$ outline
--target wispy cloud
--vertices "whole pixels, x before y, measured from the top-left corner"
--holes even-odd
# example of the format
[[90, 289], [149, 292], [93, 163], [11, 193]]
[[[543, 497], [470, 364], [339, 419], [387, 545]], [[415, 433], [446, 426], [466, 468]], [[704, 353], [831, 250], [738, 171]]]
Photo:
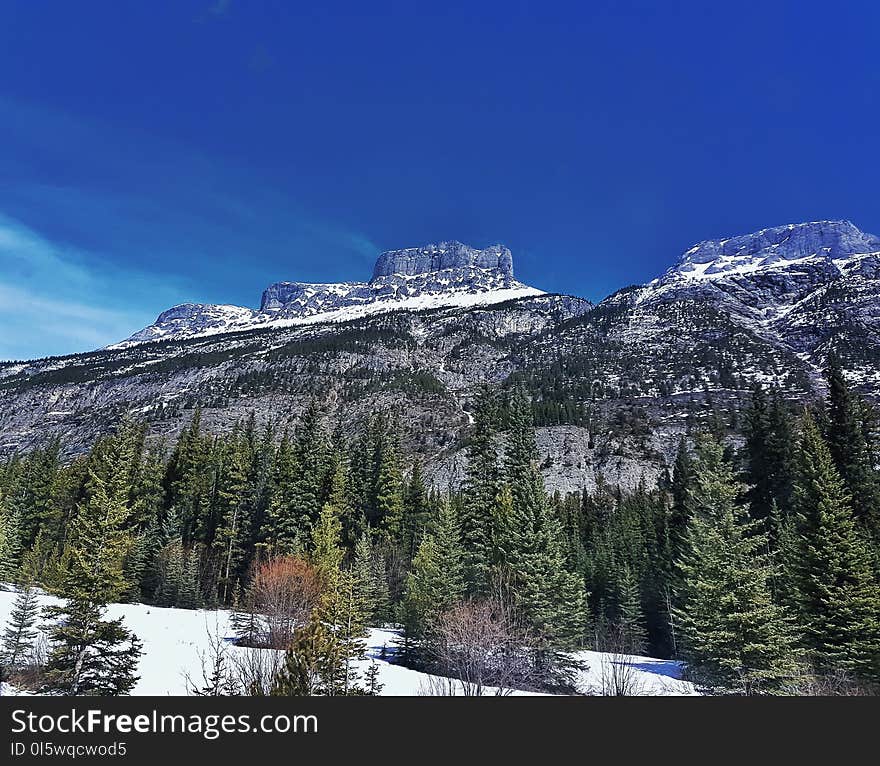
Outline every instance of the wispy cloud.
[[260, 293], [270, 282], [284, 280], [323, 281], [369, 278], [377, 248], [370, 238], [342, 220], [336, 208], [315, 211], [300, 204], [307, 192], [279, 184], [275, 178], [233, 158], [208, 156], [200, 148], [133, 129], [122, 130], [50, 107], [23, 103], [0, 96], [0, 157], [4, 169], [0, 193], [0, 358], [24, 358], [86, 350], [118, 340], [152, 321], [160, 311], [184, 301], [259, 304]]
[[0, 215], [0, 359], [11, 359], [88, 350], [120, 339], [155, 318], [148, 307], [158, 297], [169, 304], [177, 302], [182, 292], [169, 278], [107, 265], [105, 260], [60, 243], [53, 242], [8, 216]]

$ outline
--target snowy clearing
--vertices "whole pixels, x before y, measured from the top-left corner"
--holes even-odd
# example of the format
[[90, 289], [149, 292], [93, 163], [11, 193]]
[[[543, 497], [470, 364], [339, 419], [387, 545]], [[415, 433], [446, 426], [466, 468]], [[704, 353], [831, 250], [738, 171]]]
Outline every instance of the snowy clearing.
[[[139, 667], [140, 678], [132, 694], [138, 696], [186, 696], [188, 675], [197, 683], [201, 680], [202, 660], [210, 651], [212, 637], [218, 636], [230, 642], [233, 635], [227, 610], [190, 610], [157, 607], [141, 604], [111, 604], [106, 612], [109, 618], [123, 617], [125, 626], [142, 639], [144, 652]], [[580, 675], [579, 684], [583, 693], [601, 694], [611, 679], [622, 679], [634, 695], [691, 695], [696, 693], [691, 684], [680, 680], [680, 665], [675, 662], [635, 656], [624, 657], [584, 650], [575, 655], [588, 666]], [[398, 665], [393, 662], [397, 631], [390, 629], [372, 628], [367, 639], [368, 659], [361, 662], [361, 669], [366, 669], [374, 659], [378, 664], [383, 696], [420, 696], [431, 686], [431, 675]], [[0, 589], [0, 630], [7, 623], [16, 595], [14, 591]], [[59, 599], [41, 594], [40, 605], [59, 604]], [[16, 694], [16, 690], [7, 684], [2, 687], [2, 695]], [[254, 650], [230, 645], [232, 652], [249, 652]]]

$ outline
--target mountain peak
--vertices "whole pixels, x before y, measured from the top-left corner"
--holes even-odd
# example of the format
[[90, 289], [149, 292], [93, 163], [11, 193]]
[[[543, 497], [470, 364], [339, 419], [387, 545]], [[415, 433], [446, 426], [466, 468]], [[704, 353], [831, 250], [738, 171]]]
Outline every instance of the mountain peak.
[[478, 269], [498, 272], [507, 279], [512, 279], [513, 275], [512, 255], [509, 249], [499, 244], [492, 245], [483, 249], [477, 249], [456, 241], [448, 241], [416, 247], [383, 252], [376, 261], [372, 279], [391, 276], [410, 276], [448, 270], [463, 270]]
[[751, 272], [781, 263], [816, 257], [832, 260], [846, 259], [851, 256], [880, 251], [880, 239], [862, 231], [848, 220], [828, 220], [785, 225], [764, 229], [754, 233], [727, 238], [700, 242], [685, 252], [677, 265], [670, 270], [669, 276], [684, 278], [702, 278]]
[[511, 252], [500, 244], [478, 249], [455, 241], [383, 252], [378, 258], [370, 281], [334, 283], [277, 282], [264, 290], [258, 312], [244, 307], [198, 304], [181, 304], [162, 313], [156, 322], [114, 347], [119, 347], [156, 339], [190, 337], [264, 327], [321, 321], [345, 321], [372, 313], [399, 309], [420, 310], [432, 308], [488, 305], [518, 298], [542, 295], [542, 291], [514, 281]]

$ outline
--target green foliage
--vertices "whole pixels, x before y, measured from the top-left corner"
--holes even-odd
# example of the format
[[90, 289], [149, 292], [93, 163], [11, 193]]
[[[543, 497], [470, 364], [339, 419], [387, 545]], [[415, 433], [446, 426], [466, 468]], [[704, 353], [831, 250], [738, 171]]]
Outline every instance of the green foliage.
[[806, 414], [803, 420], [794, 497], [794, 525], [786, 556], [791, 593], [814, 663], [821, 672], [847, 671], [861, 677], [880, 678], [880, 589], [876, 581], [866, 536], [856, 523], [849, 493], [813, 418]]
[[438, 617], [457, 603], [465, 593], [463, 554], [459, 524], [455, 510], [450, 504], [443, 504], [432, 530], [425, 535], [412, 562], [412, 567], [407, 577], [403, 613], [408, 638], [419, 639], [430, 633], [433, 623]]
[[684, 579], [677, 619], [689, 674], [698, 684], [712, 691], [757, 694], [780, 692], [797, 674], [796, 639], [790, 622], [780, 606], [773, 601], [770, 583], [775, 570], [767, 556], [767, 536], [760, 529], [760, 522], [751, 521], [737, 501], [740, 493], [732, 468], [724, 459], [722, 447], [715, 441], [704, 439], [699, 443], [691, 499], [693, 514], [688, 526], [687, 551], [681, 563]]

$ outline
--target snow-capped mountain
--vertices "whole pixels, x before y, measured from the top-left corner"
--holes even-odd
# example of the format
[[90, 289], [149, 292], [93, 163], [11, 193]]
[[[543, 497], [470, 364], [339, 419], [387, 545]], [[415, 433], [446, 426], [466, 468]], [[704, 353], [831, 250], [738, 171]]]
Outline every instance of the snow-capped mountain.
[[740, 409], [755, 381], [777, 385], [791, 401], [819, 396], [828, 351], [839, 352], [850, 380], [866, 395], [880, 400], [880, 244], [848, 222], [824, 221], [771, 228], [754, 234], [704, 242], [687, 250], [665, 274], [646, 284], [625, 288], [595, 305], [578, 297], [543, 294], [514, 280], [510, 252], [499, 246], [478, 250], [451, 242], [382, 254], [368, 282], [332, 284], [278, 283], [265, 290], [259, 309], [185, 304], [164, 312], [155, 324], [115, 347], [67, 357], [0, 364], [0, 454], [11, 454], [61, 434], [71, 449], [83, 450], [127, 413], [150, 424], [152, 436], [171, 437], [200, 405], [207, 425], [224, 431], [253, 413], [260, 422], [289, 426], [311, 396], [320, 395], [335, 423], [343, 428], [365, 414], [394, 409], [407, 429], [407, 447], [433, 457], [438, 487], [454, 483], [462, 476], [461, 429], [469, 420], [471, 400], [481, 385], [522, 384], [533, 397], [542, 426], [537, 436], [547, 486], [567, 492], [604, 481], [631, 487], [658, 477], [670, 459], [679, 434], [696, 418]]
[[687, 250], [665, 274], [645, 285], [626, 288], [600, 302], [593, 310], [564, 327], [542, 353], [546, 359], [564, 348], [569, 356], [602, 354], [602, 369], [607, 379], [621, 389], [647, 394], [690, 391], [695, 381], [729, 391], [755, 380], [781, 385], [788, 390], [807, 390], [820, 384], [827, 353], [833, 349], [843, 357], [852, 380], [869, 392], [880, 392], [880, 240], [845, 221], [822, 221], [776, 227], [747, 235], [703, 242]]
[[[774, 338], [799, 354], [813, 354], [838, 340], [847, 347], [839, 350], [852, 356], [874, 358], [880, 336], [880, 238], [863, 232], [848, 221], [819, 221], [771, 228], [743, 236], [703, 242], [689, 249], [667, 273], [643, 288], [637, 298], [638, 302], [676, 301], [696, 299], [713, 304], [743, 325], [764, 336]], [[869, 348], [851, 341], [863, 336]]]
[[177, 339], [271, 327], [322, 322], [348, 321], [374, 313], [405, 309], [416, 310], [458, 306], [490, 305], [517, 298], [540, 295], [542, 291], [514, 280], [511, 251], [499, 244], [479, 250], [457, 242], [443, 242], [422, 247], [388, 251], [379, 256], [370, 282], [317, 283], [281, 282], [272, 285], [263, 292], [259, 311], [238, 306], [188, 303], [176, 306], [160, 314], [155, 323], [110, 348], [123, 348], [134, 344], [163, 339]]
[[664, 277], [654, 283], [681, 280], [713, 279], [746, 275], [781, 268], [787, 269], [796, 264], [812, 262], [841, 270], [854, 259], [865, 254], [880, 255], [880, 239], [861, 231], [849, 221], [820, 221], [769, 228], [755, 233], [725, 239], [704, 241], [687, 250], [678, 263], [668, 271]]

